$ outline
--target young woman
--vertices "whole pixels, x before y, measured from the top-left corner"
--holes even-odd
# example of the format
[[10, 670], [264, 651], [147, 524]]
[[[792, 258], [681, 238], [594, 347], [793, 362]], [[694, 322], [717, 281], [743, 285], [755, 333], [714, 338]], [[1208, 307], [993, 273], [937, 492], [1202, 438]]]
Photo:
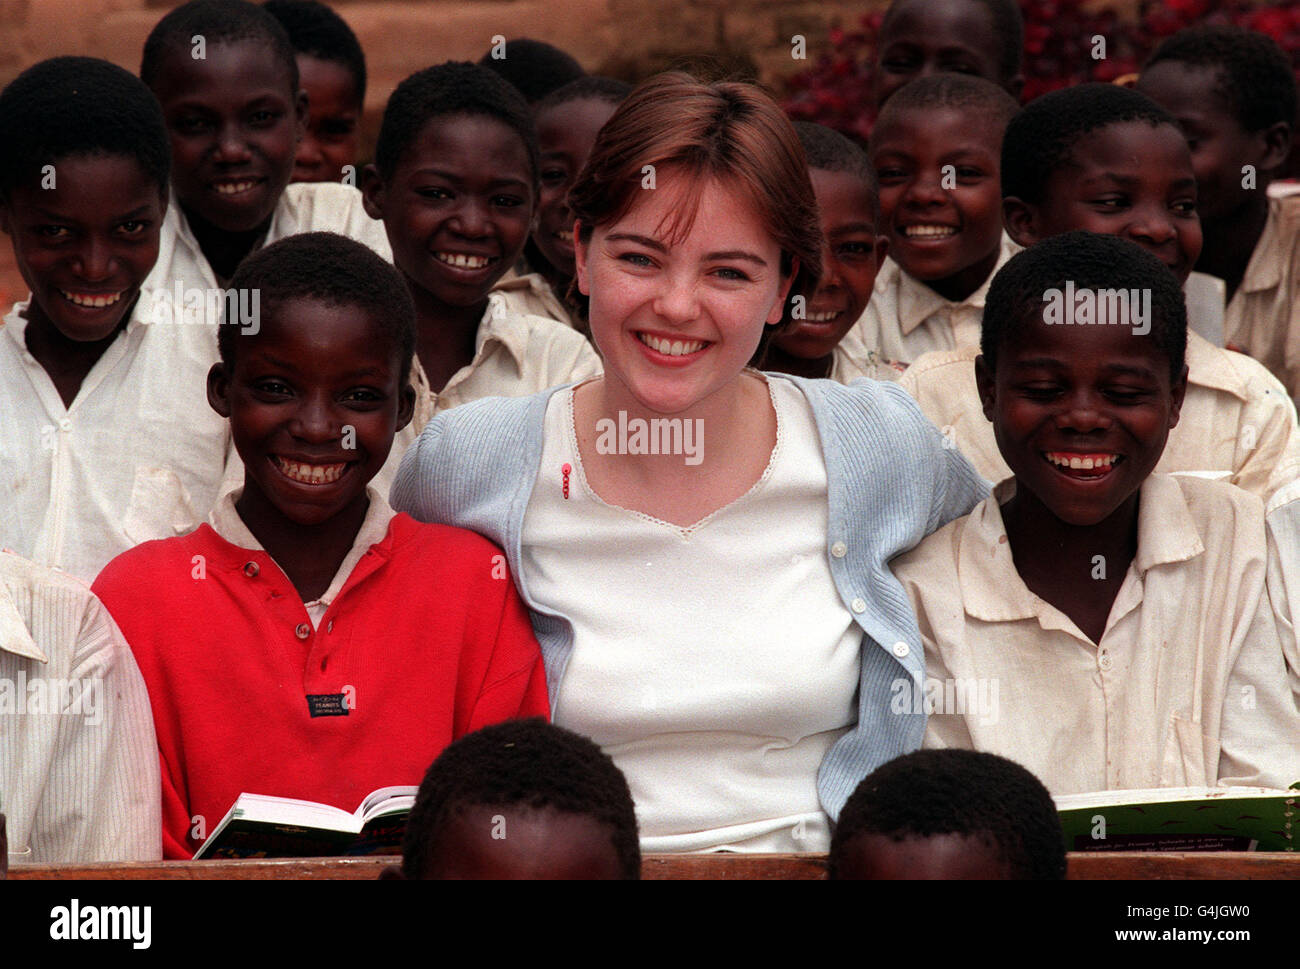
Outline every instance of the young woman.
[[459, 407], [433, 420], [404, 461], [393, 492], [393, 505], [421, 519], [472, 527], [502, 544], [542, 645], [555, 722], [590, 736], [609, 753], [630, 781], [645, 850], [826, 851], [829, 822], [862, 777], [878, 765], [921, 744], [924, 706], [897, 700], [924, 674], [917, 623], [885, 562], [985, 497], [985, 484], [897, 387], [869, 382], [850, 387], [748, 370], [762, 337], [783, 322], [791, 295], [815, 289], [822, 246], [815, 199], [796, 134], [775, 103], [755, 87], [668, 74], [642, 84], [607, 122], [569, 199], [575, 219], [577, 279], [605, 366], [604, 377], [517, 400], [490, 399]]

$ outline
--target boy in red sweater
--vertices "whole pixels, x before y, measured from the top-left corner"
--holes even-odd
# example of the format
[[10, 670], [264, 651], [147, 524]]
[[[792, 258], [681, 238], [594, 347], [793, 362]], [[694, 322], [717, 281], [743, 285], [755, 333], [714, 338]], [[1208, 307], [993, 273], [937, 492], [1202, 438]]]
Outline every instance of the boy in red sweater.
[[467, 530], [419, 523], [393, 510], [368, 483], [384, 464], [395, 434], [412, 416], [413, 305], [398, 272], [364, 246], [330, 233], [291, 236], [248, 257], [230, 283], [234, 291], [260, 291], [260, 327], [221, 326], [221, 361], [209, 373], [208, 401], [229, 423], [246, 470], [244, 488], [222, 498], [207, 524], [186, 536], [143, 544], [114, 559], [93, 586], [129, 641], [149, 689], [161, 756], [164, 857], [189, 858], [243, 791], [312, 800], [352, 811], [377, 787], [419, 783], [430, 760], [460, 735], [508, 718], [549, 713], [540, 648], [496, 546]]

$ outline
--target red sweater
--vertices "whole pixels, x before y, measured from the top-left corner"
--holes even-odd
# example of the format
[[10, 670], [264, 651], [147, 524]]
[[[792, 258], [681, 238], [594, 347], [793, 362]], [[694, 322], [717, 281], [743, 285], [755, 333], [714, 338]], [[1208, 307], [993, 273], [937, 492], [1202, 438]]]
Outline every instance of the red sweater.
[[[421, 523], [398, 513], [383, 540], [363, 555], [315, 631], [296, 589], [266, 552], [245, 550], [224, 540], [208, 524], [183, 537], [145, 543], [118, 556], [102, 572], [93, 586], [129, 642], [149, 690], [161, 759], [164, 857], [189, 859], [204, 839], [194, 833], [210, 834], [242, 791], [311, 800], [354, 811], [369, 792], [387, 785], [418, 785], [430, 764], [449, 742], [480, 727], [510, 718], [549, 714], [543, 663], [532, 628], [496, 546], [471, 531]], [[312, 716], [308, 694], [327, 698], [315, 700], [317, 716]]]

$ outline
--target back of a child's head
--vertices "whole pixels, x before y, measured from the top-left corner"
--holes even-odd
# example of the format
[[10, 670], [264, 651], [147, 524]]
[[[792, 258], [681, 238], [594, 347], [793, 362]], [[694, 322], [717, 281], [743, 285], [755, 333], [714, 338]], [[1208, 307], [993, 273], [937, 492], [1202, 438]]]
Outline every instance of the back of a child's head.
[[166, 14], [154, 27], [145, 42], [139, 77], [151, 88], [156, 89], [165, 63], [174, 55], [197, 59], [209, 46], [249, 42], [264, 45], [287, 72], [289, 96], [295, 96], [299, 86], [299, 76], [293, 47], [286, 31], [279, 21], [262, 7], [245, 0], [191, 0]]
[[416, 72], [401, 82], [388, 100], [375, 149], [375, 164], [382, 178], [389, 181], [402, 157], [417, 139], [426, 125], [436, 119], [458, 116], [487, 118], [498, 122], [517, 134], [527, 153], [535, 190], [538, 171], [538, 150], [535, 125], [527, 103], [516, 89], [491, 70], [471, 63], [451, 61]]
[[109, 62], [95, 58], [64, 56], [43, 61], [25, 70], [0, 92], [0, 129], [6, 133], [0, 141], [0, 198], [7, 199], [17, 186], [39, 187], [51, 172], [58, 179], [57, 162], [68, 157], [114, 156], [132, 159], [166, 198], [170, 166], [170, 150], [162, 112], [152, 93], [137, 77]]
[[879, 206], [879, 192], [876, 174], [865, 151], [844, 135], [826, 126], [810, 122], [796, 121], [794, 127], [805, 153], [809, 169], [831, 172], [841, 172], [861, 180], [872, 201], [872, 214], [878, 225], [880, 215]]
[[581, 77], [586, 73], [575, 58], [554, 45], [529, 38], [519, 38], [493, 44], [477, 63], [492, 70], [518, 90], [530, 104], [534, 104], [562, 86]]
[[[230, 282], [231, 293], [257, 293], [261, 331], [274, 325], [278, 306], [292, 300], [313, 301], [336, 307], [354, 307], [374, 321], [376, 342], [387, 341], [399, 366], [399, 387], [406, 387], [414, 352], [415, 309], [409, 292], [398, 271], [369, 247], [330, 231], [295, 234], [258, 250], [243, 260]], [[232, 372], [240, 344], [251, 337], [246, 327], [241, 330], [236, 319], [227, 319], [218, 329], [218, 345], [221, 361]]]
[[[980, 348], [989, 371], [996, 371], [999, 351], [1035, 325], [1042, 325], [1047, 293], [1064, 292], [1068, 283], [1076, 291], [1149, 292], [1151, 300], [1150, 339], [1153, 346], [1168, 359], [1172, 379], [1183, 373], [1187, 336], [1187, 320], [1184, 296], [1177, 278], [1160, 260], [1139, 245], [1120, 236], [1074, 231], [1051, 237], [1013, 256], [995, 275], [989, 287], [984, 308]], [[1060, 332], [1069, 333], [1070, 327], [1060, 327]]]
[[1227, 24], [1204, 24], [1184, 29], [1162, 42], [1143, 68], [1144, 72], [1161, 62], [1173, 61], [1192, 67], [1216, 69], [1219, 73], [1216, 93], [1245, 132], [1256, 132], [1280, 122], [1295, 126], [1297, 107], [1297, 84], [1289, 59], [1275, 41], [1266, 34]]
[[1050, 177], [1058, 170], [1070, 164], [1074, 147], [1086, 134], [1111, 125], [1139, 121], [1153, 125], [1177, 125], [1172, 116], [1149, 98], [1133, 90], [1112, 84], [1088, 83], [1044, 94], [1023, 108], [1008, 124], [1002, 144], [1001, 175], [1003, 197], [1015, 197], [1032, 204], [1042, 203]]
[[[986, 853], [989, 864], [985, 877], [1043, 880], [1064, 879], [1066, 867], [1065, 845], [1055, 805], [1044, 785], [1023, 766], [999, 756], [982, 752], [947, 748], [915, 751], [884, 764], [860, 783], [841, 811], [832, 839], [828, 863], [830, 879], [869, 877], [887, 867], [876, 854], [893, 844], [937, 838], [960, 838], [967, 847], [968, 862], [976, 847]], [[967, 868], [967, 878], [976, 875]]]
[[492, 830], [486, 844], [496, 841], [506, 850], [513, 829], [526, 825], [528, 817], [543, 814], [584, 821], [593, 841], [574, 847], [603, 859], [611, 877], [640, 878], [640, 851], [634, 805], [625, 778], [611, 760], [591, 740], [537, 718], [503, 722], [466, 735], [447, 747], [432, 764], [422, 783], [408, 822], [403, 852], [402, 875], [407, 878], [470, 877], [463, 864], [471, 848], [457, 839], [455, 825], [473, 812], [485, 813]]
[[327, 5], [316, 0], [265, 0], [263, 8], [278, 20], [284, 28], [296, 53], [324, 61], [338, 64], [347, 69], [353, 79], [357, 106], [363, 104], [367, 83], [367, 73], [364, 53], [355, 34], [344, 20]]

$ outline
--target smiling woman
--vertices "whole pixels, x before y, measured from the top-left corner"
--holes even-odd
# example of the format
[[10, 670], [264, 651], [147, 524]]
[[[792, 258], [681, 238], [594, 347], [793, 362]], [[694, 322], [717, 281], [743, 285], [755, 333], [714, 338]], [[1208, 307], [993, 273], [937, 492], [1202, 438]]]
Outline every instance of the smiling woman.
[[814, 195], [797, 137], [778, 107], [754, 86], [667, 74], [644, 83], [609, 118], [571, 195], [578, 288], [589, 300], [592, 337], [604, 356], [605, 376], [523, 399], [478, 401], [438, 416], [408, 453], [393, 491], [394, 505], [424, 520], [452, 522], [498, 537], [543, 647], [554, 720], [597, 741], [626, 775], [636, 801], [644, 850], [825, 851], [831, 819], [863, 774], [920, 743], [925, 715], [890, 713], [890, 682], [921, 676], [919, 633], [885, 561], [943, 523], [967, 512], [985, 493], [985, 485], [899, 389], [869, 381], [850, 387], [759, 372], [746, 367], [766, 332], [783, 324], [791, 296], [815, 288], [822, 242]]

